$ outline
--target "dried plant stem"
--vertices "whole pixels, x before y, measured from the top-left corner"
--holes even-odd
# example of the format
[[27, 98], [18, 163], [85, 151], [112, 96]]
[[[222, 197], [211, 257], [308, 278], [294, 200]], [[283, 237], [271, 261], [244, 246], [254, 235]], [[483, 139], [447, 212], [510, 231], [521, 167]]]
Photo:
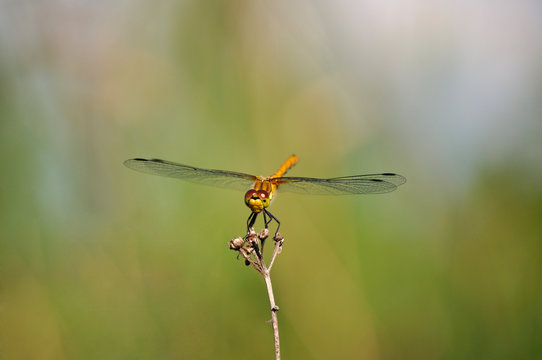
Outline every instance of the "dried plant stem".
[[243, 238], [235, 238], [230, 241], [230, 249], [238, 251], [240, 255], [244, 258], [246, 266], [250, 265], [262, 275], [265, 281], [271, 309], [271, 320], [273, 331], [275, 350], [275, 359], [280, 360], [280, 346], [278, 322], [277, 312], [279, 308], [276, 304], [270, 274], [270, 272], [277, 255], [281, 252], [284, 239], [279, 233], [275, 234], [274, 238], [275, 244], [268, 268], [264, 262], [263, 255], [265, 240], [269, 236], [269, 232], [266, 228], [258, 234], [251, 228], [248, 234]]
[[263, 274], [265, 281], [271, 308], [271, 320], [273, 331], [274, 340], [275, 348], [275, 356], [276, 360], [280, 360], [280, 345], [277, 312], [279, 309], [275, 302], [274, 296], [271, 279], [270, 277], [269, 270], [265, 269], [262, 274]]
[[281, 252], [284, 239], [279, 235], [279, 237], [276, 236], [275, 239], [275, 244], [273, 252], [268, 269], [269, 273], [270, 272], [275, 260], [276, 256]]

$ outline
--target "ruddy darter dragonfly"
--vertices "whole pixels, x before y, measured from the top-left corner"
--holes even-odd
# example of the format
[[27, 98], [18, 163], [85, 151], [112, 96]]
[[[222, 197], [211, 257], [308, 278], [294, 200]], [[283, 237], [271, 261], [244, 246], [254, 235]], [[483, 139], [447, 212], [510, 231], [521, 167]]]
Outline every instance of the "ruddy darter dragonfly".
[[222, 170], [204, 169], [159, 159], [147, 159], [137, 158], [126, 160], [123, 164], [129, 168], [140, 172], [185, 180], [196, 183], [234, 189], [243, 190], [249, 189], [245, 194], [245, 203], [252, 212], [247, 220], [247, 231], [253, 226], [259, 213], [263, 213], [265, 226], [266, 229], [271, 221], [275, 220], [278, 224], [276, 232], [278, 232], [280, 225], [278, 219], [267, 210], [280, 186], [280, 192], [287, 192], [322, 195], [369, 194], [385, 193], [393, 191], [400, 185], [404, 184], [406, 180], [403, 176], [392, 173], [384, 173], [338, 177], [326, 179], [302, 177], [288, 177], [284, 176], [290, 168], [298, 162], [298, 157], [292, 154], [274, 174], [268, 177], [263, 177], [236, 172]]

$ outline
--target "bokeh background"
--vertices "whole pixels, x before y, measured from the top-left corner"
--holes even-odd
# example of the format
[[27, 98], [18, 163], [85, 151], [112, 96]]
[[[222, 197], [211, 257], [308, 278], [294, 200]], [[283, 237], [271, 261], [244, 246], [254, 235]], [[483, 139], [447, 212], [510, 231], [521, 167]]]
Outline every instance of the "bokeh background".
[[135, 173], [121, 165], [130, 157], [156, 157], [192, 165], [270, 175], [291, 152], [301, 156], [291, 175], [323, 177], [379, 172], [400, 172], [409, 181], [397, 191], [386, 195], [331, 197], [280, 194], [271, 210], [281, 221], [286, 243], [273, 271], [284, 359], [542, 359], [542, 5], [534, 0], [504, 1], [301, 1], [167, 1], [1, 0], [0, 15], [0, 359], [273, 359], [269, 306], [262, 278], [227, 249], [228, 240], [243, 233], [248, 212], [240, 193]]

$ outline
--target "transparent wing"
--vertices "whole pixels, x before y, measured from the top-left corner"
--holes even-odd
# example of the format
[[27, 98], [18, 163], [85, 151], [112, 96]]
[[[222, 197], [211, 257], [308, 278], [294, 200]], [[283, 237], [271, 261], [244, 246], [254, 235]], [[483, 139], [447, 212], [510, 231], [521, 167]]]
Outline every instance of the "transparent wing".
[[180, 164], [160, 159], [148, 159], [137, 158], [127, 160], [123, 163], [126, 167], [144, 173], [180, 179], [196, 183], [231, 189], [244, 190], [251, 188], [257, 178], [252, 175], [241, 173], [221, 170], [205, 169]]
[[403, 176], [391, 173], [376, 174], [358, 175], [324, 179], [300, 177], [285, 177], [277, 179], [280, 192], [291, 192], [305, 194], [328, 195], [361, 194], [373, 194], [384, 193], [394, 191], [400, 185], [404, 184], [406, 180]]

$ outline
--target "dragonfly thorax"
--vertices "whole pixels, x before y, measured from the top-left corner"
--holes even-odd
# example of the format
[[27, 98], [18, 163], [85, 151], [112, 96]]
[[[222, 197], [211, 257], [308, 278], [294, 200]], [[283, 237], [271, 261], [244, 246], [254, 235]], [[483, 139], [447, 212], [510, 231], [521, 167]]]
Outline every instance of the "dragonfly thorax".
[[268, 192], [264, 190], [256, 190], [252, 189], [247, 191], [245, 195], [245, 204], [250, 208], [252, 212], [257, 213], [261, 212], [270, 205], [271, 200]]

